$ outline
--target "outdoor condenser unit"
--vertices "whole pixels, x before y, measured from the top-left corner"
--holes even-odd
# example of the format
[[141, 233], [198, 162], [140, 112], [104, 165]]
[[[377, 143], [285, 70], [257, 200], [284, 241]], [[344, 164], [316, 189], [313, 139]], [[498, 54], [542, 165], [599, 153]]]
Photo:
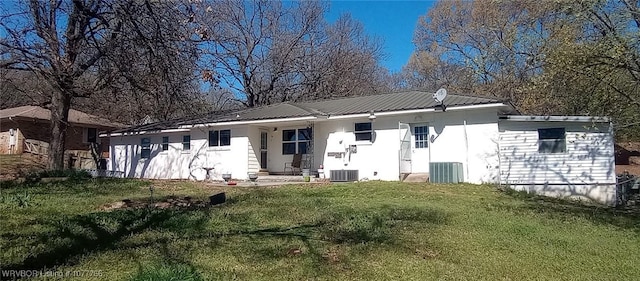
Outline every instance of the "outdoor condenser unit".
[[463, 182], [463, 164], [456, 162], [430, 162], [430, 168], [429, 172], [430, 182], [437, 183], [458, 183]]
[[330, 181], [333, 182], [350, 182], [357, 181], [359, 172], [358, 170], [331, 170], [330, 173]]

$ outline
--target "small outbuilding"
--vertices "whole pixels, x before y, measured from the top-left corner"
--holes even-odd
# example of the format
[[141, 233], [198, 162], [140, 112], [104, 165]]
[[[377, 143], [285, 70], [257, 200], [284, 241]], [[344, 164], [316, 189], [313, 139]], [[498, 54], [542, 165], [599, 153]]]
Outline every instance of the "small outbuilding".
[[616, 184], [614, 142], [612, 125], [609, 118], [576, 116], [532, 116], [508, 115], [499, 117], [500, 183], [515, 189], [555, 197], [570, 197], [591, 200], [607, 204], [615, 204], [616, 196]]

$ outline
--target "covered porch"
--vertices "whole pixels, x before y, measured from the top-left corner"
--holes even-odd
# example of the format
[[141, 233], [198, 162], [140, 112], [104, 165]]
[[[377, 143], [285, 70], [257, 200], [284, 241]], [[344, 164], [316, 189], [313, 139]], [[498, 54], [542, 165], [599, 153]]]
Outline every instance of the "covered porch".
[[319, 122], [315, 121], [301, 120], [295, 121], [272, 123], [265, 123], [257, 125], [249, 125], [248, 130], [249, 157], [248, 166], [249, 173], [257, 173], [259, 177], [270, 176], [301, 176], [304, 170], [308, 169], [309, 173], [312, 178], [318, 176], [317, 170], [322, 163], [322, 158], [324, 147], [317, 147], [317, 141], [320, 137], [316, 128]]

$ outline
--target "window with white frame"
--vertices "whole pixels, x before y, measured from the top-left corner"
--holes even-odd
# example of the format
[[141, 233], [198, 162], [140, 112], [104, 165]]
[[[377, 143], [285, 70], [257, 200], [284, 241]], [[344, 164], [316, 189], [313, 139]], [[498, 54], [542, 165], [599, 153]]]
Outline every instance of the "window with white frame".
[[190, 135], [183, 135], [182, 143], [182, 147], [183, 151], [189, 151], [191, 147], [190, 142], [191, 140]]
[[370, 122], [365, 122], [363, 123], [355, 123], [355, 135], [356, 141], [372, 141], [373, 130], [372, 129], [372, 123]]
[[230, 142], [231, 138], [230, 130], [211, 130], [213, 131], [209, 131], [209, 147], [226, 146], [230, 146]]
[[167, 136], [163, 136], [162, 138], [162, 142], [161, 145], [162, 151], [167, 151], [169, 148], [169, 137]]
[[415, 148], [427, 148], [429, 140], [428, 139], [429, 134], [428, 130], [428, 126], [415, 126], [414, 129], [414, 136], [415, 140], [414, 142]]
[[311, 128], [306, 128], [302, 129], [298, 129], [282, 130], [282, 151], [283, 155], [302, 154], [306, 154], [309, 145], [313, 137], [313, 133]]
[[566, 135], [565, 128], [546, 128], [544, 129], [538, 129], [538, 152], [541, 153], [547, 154], [562, 153], [566, 152]]
[[140, 156], [142, 159], [146, 159], [150, 158], [151, 150], [151, 143], [150, 138], [146, 137], [145, 138], [141, 138], [141, 149]]

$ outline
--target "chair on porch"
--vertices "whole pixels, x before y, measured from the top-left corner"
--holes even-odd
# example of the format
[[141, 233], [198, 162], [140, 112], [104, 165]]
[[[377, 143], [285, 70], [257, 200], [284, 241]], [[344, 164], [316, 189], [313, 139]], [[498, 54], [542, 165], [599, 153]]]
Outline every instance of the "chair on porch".
[[302, 154], [294, 154], [291, 162], [285, 162], [284, 167], [284, 173], [286, 174], [288, 169], [289, 170], [290, 170], [292, 175], [296, 173], [300, 173], [301, 171], [302, 158]]

